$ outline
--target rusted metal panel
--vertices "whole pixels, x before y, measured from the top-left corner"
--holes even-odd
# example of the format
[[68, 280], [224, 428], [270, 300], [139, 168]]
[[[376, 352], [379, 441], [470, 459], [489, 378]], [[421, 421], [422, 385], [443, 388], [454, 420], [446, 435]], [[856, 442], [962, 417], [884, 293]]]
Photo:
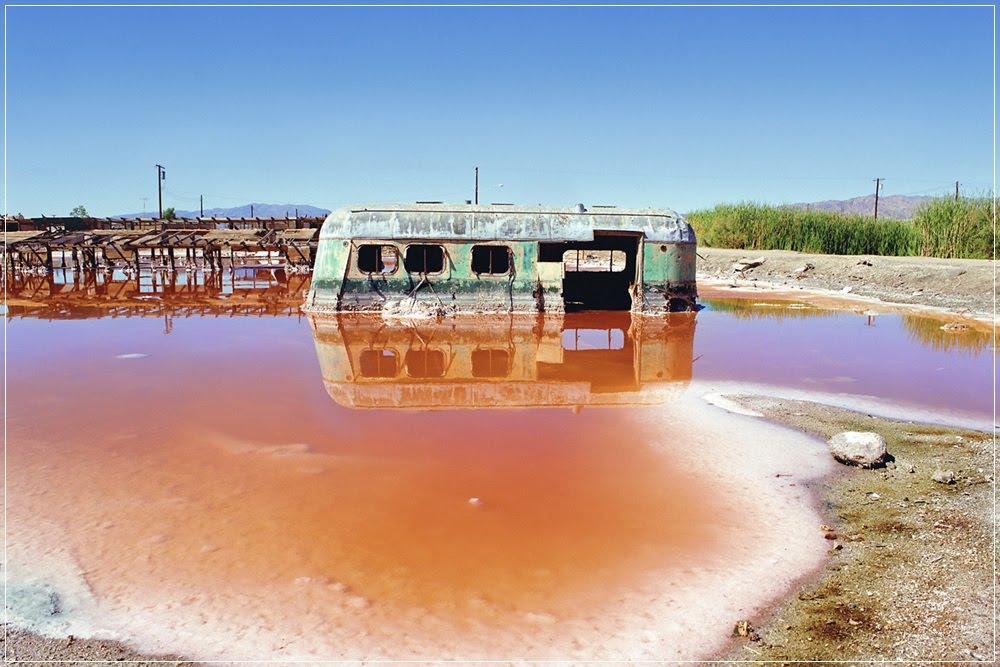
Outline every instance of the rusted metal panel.
[[328, 216], [321, 232], [321, 239], [354, 239], [472, 241], [545, 241], [564, 242], [593, 240], [595, 232], [642, 233], [648, 242], [669, 243], [694, 243], [694, 233], [685, 219], [670, 209], [603, 209], [592, 211], [548, 207], [477, 205], [422, 204], [418, 205], [380, 205], [339, 209]]

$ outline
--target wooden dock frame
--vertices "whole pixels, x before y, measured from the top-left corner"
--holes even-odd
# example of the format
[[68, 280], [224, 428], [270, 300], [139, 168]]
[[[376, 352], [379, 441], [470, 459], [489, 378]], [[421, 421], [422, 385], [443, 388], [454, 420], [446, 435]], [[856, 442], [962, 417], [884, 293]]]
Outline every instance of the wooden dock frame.
[[229, 266], [253, 264], [255, 259], [262, 265], [274, 265], [275, 258], [291, 270], [307, 271], [312, 269], [318, 243], [319, 228], [263, 229], [236, 229], [172, 228], [160, 230], [123, 230], [93, 229], [78, 231], [57, 230], [5, 232], [3, 248], [3, 267], [7, 272], [53, 270], [58, 258], [59, 266], [81, 270], [108, 270], [123, 268], [139, 272], [144, 268], [173, 271], [182, 270], [220, 271]]

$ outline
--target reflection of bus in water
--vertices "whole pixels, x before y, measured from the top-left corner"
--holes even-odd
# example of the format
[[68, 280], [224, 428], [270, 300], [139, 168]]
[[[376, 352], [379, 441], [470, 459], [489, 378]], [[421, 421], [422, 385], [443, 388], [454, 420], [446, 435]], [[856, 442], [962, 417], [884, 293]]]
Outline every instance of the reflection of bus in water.
[[359, 314], [310, 318], [323, 379], [329, 395], [340, 405], [355, 408], [448, 409], [463, 408], [628, 405], [663, 404], [683, 392], [691, 379], [695, 315], [675, 314], [658, 318], [632, 317], [627, 313], [581, 313], [555, 317], [461, 317], [415, 322], [407, 326], [387, 325], [379, 315]]

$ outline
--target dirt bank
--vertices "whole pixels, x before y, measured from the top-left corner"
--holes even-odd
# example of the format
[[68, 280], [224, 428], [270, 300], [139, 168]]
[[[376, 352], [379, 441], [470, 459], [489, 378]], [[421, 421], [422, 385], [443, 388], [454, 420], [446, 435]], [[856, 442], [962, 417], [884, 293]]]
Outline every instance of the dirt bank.
[[988, 260], [952, 260], [918, 257], [849, 256], [809, 254], [787, 251], [753, 251], [707, 248], [699, 249], [698, 270], [699, 292], [705, 294], [711, 292], [718, 296], [738, 296], [740, 291], [796, 292], [813, 291], [849, 297], [857, 297], [913, 307], [934, 309], [991, 323], [994, 319], [994, 263]]
[[[993, 630], [993, 459], [991, 434], [889, 420], [809, 402], [744, 396], [730, 397], [743, 407], [763, 413], [764, 417], [826, 439], [843, 430], [875, 431], [883, 435], [895, 460], [882, 469], [867, 470], [844, 466], [838, 475], [813, 485], [828, 509], [828, 525], [816, 528], [825, 532], [829, 541], [829, 564], [821, 574], [767, 614], [750, 620], [751, 636], [734, 638], [730, 649], [720, 659], [737, 661], [882, 661], [994, 661]], [[937, 471], [953, 471], [954, 483], [941, 483], [932, 478]]]
[[142, 654], [119, 642], [109, 640], [79, 639], [72, 636], [61, 638], [49, 638], [27, 631], [6, 627], [0, 642], [6, 662], [10, 663], [43, 661], [58, 665], [82, 665], [94, 662], [104, 662], [128, 664], [138, 667], [150, 667], [167, 662], [179, 665], [190, 666], [196, 664], [182, 661], [174, 656], [154, 656]]

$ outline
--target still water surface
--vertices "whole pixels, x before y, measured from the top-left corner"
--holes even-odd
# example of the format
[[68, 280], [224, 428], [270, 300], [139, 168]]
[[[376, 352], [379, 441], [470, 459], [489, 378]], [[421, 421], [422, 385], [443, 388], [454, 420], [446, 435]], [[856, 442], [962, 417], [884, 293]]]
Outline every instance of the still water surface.
[[[740, 464], [728, 472], [705, 465], [732, 426], [694, 406], [692, 395], [703, 382], [736, 381], [863, 396], [988, 418], [992, 411], [989, 334], [943, 332], [934, 320], [896, 316], [869, 317], [793, 305], [719, 299], [698, 314], [634, 321], [626, 314], [399, 323], [359, 317], [309, 319], [294, 312], [306, 281], [267, 273], [226, 289], [199, 285], [122, 287], [117, 293], [49, 287], [11, 301], [7, 319], [9, 532], [13, 547], [10, 577], [30, 584], [42, 569], [74, 571], [85, 593], [65, 602], [166, 624], [171, 635], [249, 636], [286, 625], [259, 658], [316, 635], [338, 637], [340, 657], [442, 656], [461, 649], [441, 636], [499, 637], [499, 629], [545, 627], [562, 622], [579, 624], [570, 647], [584, 657], [619, 655], [588, 649], [585, 629], [609, 634], [593, 614], [622, 619], [617, 629], [626, 641], [644, 595], [649, 610], [664, 602], [649, 574], [671, 572], [678, 581], [732, 568], [769, 535], [758, 526], [747, 536], [764, 492], [740, 480]], [[165, 647], [197, 656], [228, 656], [225, 638]], [[485, 640], [480, 657], [496, 657], [505, 647]], [[634, 616], [615, 616], [615, 602], [628, 599]], [[321, 641], [302, 655], [330, 655]], [[823, 465], [810, 458], [801, 469], [819, 474]], [[788, 527], [785, 540], [813, 544]], [[378, 651], [389, 642], [409, 651]], [[796, 494], [779, 502], [810, 503]]]

